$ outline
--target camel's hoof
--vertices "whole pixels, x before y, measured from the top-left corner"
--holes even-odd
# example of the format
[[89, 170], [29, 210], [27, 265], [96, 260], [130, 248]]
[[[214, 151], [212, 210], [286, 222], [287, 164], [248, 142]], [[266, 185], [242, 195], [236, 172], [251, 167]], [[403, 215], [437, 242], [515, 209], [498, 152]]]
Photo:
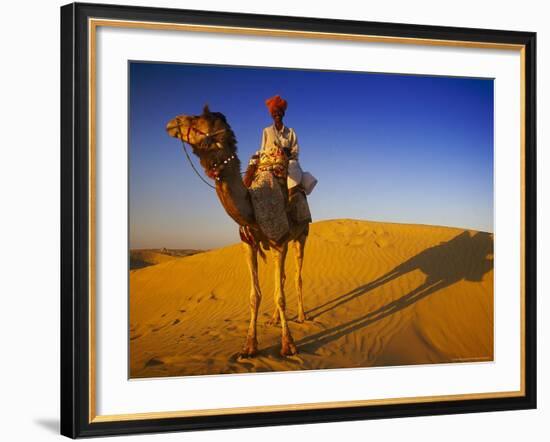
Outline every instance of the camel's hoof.
[[303, 315], [299, 315], [297, 319], [296, 318], [296, 322], [300, 324], [310, 320], [309, 319], [305, 314]]
[[278, 325], [280, 321], [280, 317], [278, 315], [275, 317], [273, 317], [267, 321], [267, 325], [272, 326], [276, 326]]
[[238, 355], [238, 359], [245, 359], [252, 358], [256, 356], [258, 352], [257, 349], [255, 349], [243, 348], [241, 352]]
[[237, 359], [245, 359], [254, 358], [257, 354], [257, 350], [245, 349], [244, 349], [238, 354]]
[[245, 345], [239, 354], [239, 358], [250, 358], [256, 356], [258, 352], [258, 347], [257, 340], [252, 338], [247, 338], [247, 341]]
[[288, 339], [283, 339], [280, 353], [282, 357], [292, 356], [297, 354], [298, 352], [296, 346], [293, 341], [292, 338], [286, 338]]

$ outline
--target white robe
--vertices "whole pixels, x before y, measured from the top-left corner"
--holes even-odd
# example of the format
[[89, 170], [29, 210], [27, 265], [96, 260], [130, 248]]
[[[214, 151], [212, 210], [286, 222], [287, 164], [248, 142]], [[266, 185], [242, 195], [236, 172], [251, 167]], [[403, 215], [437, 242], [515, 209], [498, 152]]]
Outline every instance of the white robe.
[[296, 134], [294, 130], [283, 125], [281, 131], [277, 130], [274, 125], [272, 125], [263, 129], [262, 142], [260, 151], [275, 147], [286, 148], [290, 149], [290, 157], [288, 167], [287, 183], [288, 189], [298, 186], [302, 183], [303, 173], [298, 160], [299, 148]]

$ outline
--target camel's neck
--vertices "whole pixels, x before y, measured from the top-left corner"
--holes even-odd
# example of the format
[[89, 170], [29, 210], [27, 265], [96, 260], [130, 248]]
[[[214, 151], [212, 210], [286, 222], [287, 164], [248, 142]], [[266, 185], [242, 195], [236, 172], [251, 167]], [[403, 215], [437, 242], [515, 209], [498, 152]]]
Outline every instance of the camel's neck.
[[228, 214], [232, 219], [240, 225], [250, 225], [255, 223], [254, 214], [249, 195], [248, 189], [244, 186], [240, 172], [239, 162], [235, 162], [223, 172], [220, 180], [216, 182], [216, 191], [221, 203]]
[[236, 153], [236, 146], [231, 143], [223, 149], [212, 154], [201, 157], [201, 163], [206, 170], [211, 170], [214, 165], [223, 163], [224, 159], [234, 156], [234, 158], [220, 171], [219, 180], [216, 180], [216, 191], [221, 203], [228, 214], [232, 219], [240, 225], [250, 225], [255, 223], [254, 214], [249, 195], [248, 190], [243, 183], [240, 171], [240, 162]]

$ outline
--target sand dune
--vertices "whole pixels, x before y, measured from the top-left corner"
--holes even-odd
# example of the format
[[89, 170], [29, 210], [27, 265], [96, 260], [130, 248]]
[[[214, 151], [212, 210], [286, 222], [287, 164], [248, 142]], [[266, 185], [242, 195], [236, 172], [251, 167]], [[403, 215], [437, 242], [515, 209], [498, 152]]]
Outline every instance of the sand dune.
[[201, 252], [200, 250], [190, 249], [135, 249], [130, 251], [130, 269], [133, 270], [170, 261], [177, 258], [193, 255]]
[[[383, 223], [342, 219], [312, 223], [306, 248], [303, 273], [305, 310], [311, 320], [303, 324], [289, 323], [300, 354], [289, 358], [279, 357], [280, 327], [266, 325], [274, 309], [272, 262], [260, 263], [260, 277], [263, 296], [258, 327], [259, 355], [252, 359], [239, 359], [237, 355], [244, 342], [249, 320], [249, 280], [247, 268], [240, 244], [177, 259], [172, 259], [130, 272], [130, 377], [147, 377], [374, 366], [473, 361], [489, 361], [493, 359], [493, 234], [445, 227]], [[294, 319], [296, 314], [296, 293], [294, 287], [294, 258], [291, 250], [287, 259], [286, 297], [288, 317]]]

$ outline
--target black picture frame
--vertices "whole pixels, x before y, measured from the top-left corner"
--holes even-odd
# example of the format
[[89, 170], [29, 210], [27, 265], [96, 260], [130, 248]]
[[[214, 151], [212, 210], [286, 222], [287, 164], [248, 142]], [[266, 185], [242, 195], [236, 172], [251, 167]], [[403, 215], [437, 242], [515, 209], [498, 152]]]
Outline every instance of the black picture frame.
[[[536, 33], [523, 32], [339, 20], [141, 7], [74, 3], [61, 7], [61, 388], [61, 434], [72, 438], [109, 435], [260, 426], [433, 415], [536, 408], [536, 102]], [[89, 164], [88, 140], [89, 134], [88, 21], [89, 17], [110, 19], [252, 28], [366, 35], [520, 45], [524, 46], [524, 116], [524, 282], [524, 396], [443, 401], [264, 412], [210, 416], [181, 417], [95, 422], [90, 420], [89, 335], [90, 331], [89, 280], [89, 260], [90, 246], [87, 234], [90, 222], [89, 204], [90, 192], [88, 176]]]

